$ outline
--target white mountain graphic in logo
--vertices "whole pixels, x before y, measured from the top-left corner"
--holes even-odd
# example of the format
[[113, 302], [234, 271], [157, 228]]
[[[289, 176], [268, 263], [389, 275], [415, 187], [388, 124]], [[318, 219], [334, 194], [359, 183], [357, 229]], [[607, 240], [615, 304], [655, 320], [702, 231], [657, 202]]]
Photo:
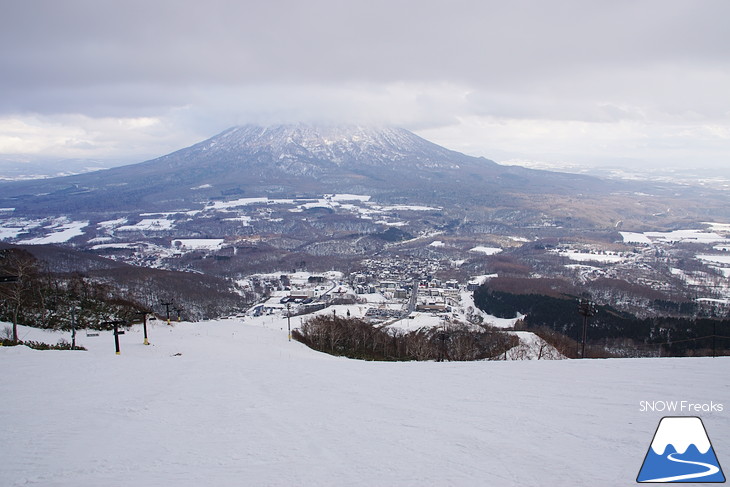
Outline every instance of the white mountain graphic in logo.
[[637, 482], [652, 482], [656, 483], [685, 482], [724, 483], [725, 478], [700, 417], [664, 417], [660, 422], [637, 478]]

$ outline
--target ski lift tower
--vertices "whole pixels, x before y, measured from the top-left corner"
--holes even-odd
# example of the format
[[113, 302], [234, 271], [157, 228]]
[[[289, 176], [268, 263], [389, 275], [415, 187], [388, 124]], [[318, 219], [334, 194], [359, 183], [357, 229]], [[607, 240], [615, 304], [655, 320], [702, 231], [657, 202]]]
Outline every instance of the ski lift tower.
[[170, 306], [174, 305], [173, 304], [173, 302], [162, 302], [161, 305], [166, 307], [166, 316], [167, 324], [170, 325]]
[[115, 320], [111, 321], [106, 321], [101, 323], [101, 325], [113, 325], [114, 329], [113, 333], [115, 342], [115, 351], [116, 355], [121, 355], [120, 348], [119, 339], [119, 335], [125, 334], [125, 330], [119, 330], [119, 325], [123, 326], [127, 324], [126, 321], [120, 320]]
[[147, 323], [147, 315], [152, 313], [149, 311], [144, 310], [146, 311], [139, 311], [134, 314], [142, 318], [144, 337], [144, 342], [143, 340], [144, 345], [150, 345], [148, 338]]

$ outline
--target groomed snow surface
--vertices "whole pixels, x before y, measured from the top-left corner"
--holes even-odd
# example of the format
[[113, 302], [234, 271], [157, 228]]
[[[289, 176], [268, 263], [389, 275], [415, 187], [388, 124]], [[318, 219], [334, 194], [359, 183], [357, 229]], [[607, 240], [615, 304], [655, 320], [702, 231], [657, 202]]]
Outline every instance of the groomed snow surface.
[[[721, 464], [730, 464], [730, 390], [726, 384], [730, 363], [727, 358], [673, 359], [637, 359], [446, 363], [374, 363], [331, 357], [287, 340], [286, 320], [276, 316], [195, 323], [154, 324], [149, 331], [151, 346], [144, 346], [139, 325], [120, 337], [122, 354], [115, 355], [112, 335], [106, 331], [94, 338], [79, 332], [78, 341], [90, 351], [36, 351], [23, 347], [0, 348], [0, 365], [3, 371], [0, 448], [4, 453], [1, 484], [5, 486], [419, 486], [632, 486], [663, 412], [640, 412], [640, 401], [680, 400], [723, 403], [725, 411], [701, 414]], [[21, 338], [53, 343], [70, 335], [20, 328]]]

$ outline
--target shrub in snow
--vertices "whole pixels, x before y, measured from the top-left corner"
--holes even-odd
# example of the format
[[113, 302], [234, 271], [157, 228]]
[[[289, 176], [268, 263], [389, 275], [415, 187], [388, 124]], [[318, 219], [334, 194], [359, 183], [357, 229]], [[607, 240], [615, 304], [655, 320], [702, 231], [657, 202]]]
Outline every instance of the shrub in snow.
[[460, 324], [437, 328], [425, 329], [409, 332], [397, 329], [377, 328], [371, 324], [359, 319], [322, 315], [307, 320], [299, 330], [294, 330], [292, 336], [297, 340], [316, 350], [336, 355], [368, 360], [390, 360], [394, 361], [409, 360], [451, 360], [460, 361], [498, 359], [508, 350], [517, 345], [518, 338], [487, 326], [476, 327]]

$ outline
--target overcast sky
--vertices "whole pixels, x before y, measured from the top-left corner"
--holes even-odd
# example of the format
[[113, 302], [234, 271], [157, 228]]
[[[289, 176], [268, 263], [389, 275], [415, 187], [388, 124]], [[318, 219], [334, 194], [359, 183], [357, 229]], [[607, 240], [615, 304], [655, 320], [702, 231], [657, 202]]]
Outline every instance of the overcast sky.
[[726, 0], [530, 0], [526, 1], [270, 0], [265, 1], [217, 0], [87, 0], [0, 0], [0, 153], [142, 161], [192, 144], [236, 124], [314, 121], [400, 125], [448, 148], [501, 161], [540, 161], [595, 165], [730, 167], [730, 2]]

